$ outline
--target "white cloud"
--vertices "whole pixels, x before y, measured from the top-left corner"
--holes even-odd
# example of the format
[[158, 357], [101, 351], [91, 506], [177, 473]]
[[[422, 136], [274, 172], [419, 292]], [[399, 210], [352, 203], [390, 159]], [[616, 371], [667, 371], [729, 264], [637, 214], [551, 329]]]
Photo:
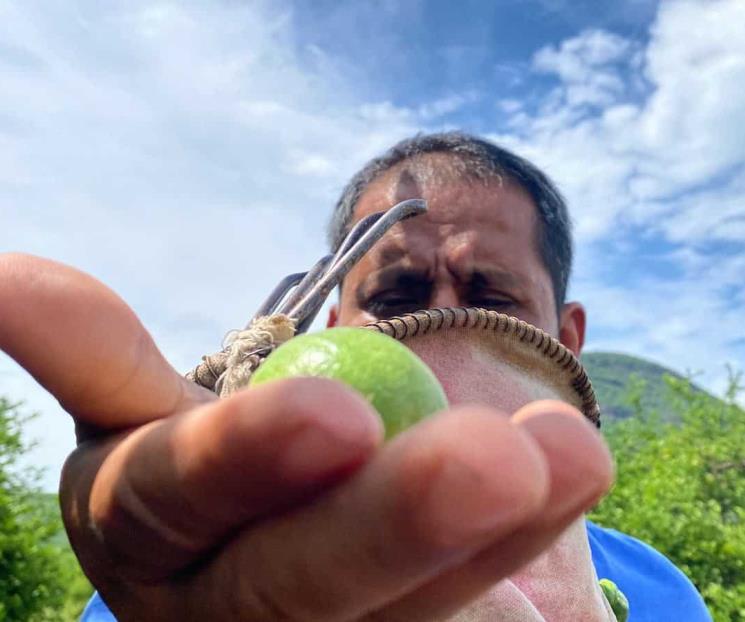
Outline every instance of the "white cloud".
[[[704, 182], [728, 167], [741, 164], [745, 156], [745, 95], [740, 87], [745, 81], [745, 4], [737, 1], [717, 0], [704, 3], [682, 2], [662, 4], [660, 15], [652, 31], [652, 41], [646, 57], [646, 76], [656, 87], [640, 120], [638, 139], [643, 148], [655, 153], [657, 160], [651, 172], [659, 181], [661, 195], [673, 184], [691, 186]], [[684, 39], [684, 33], [697, 33]]]
[[625, 84], [614, 65], [617, 61], [627, 61], [634, 47], [630, 41], [611, 33], [600, 30], [587, 30], [574, 37], [563, 42], [557, 47], [552, 46], [544, 47], [535, 54], [533, 60], [533, 69], [538, 72], [556, 75], [562, 82], [562, 92], [566, 106], [573, 107], [585, 105], [606, 106], [616, 101], [625, 89]]
[[[745, 82], [745, 4], [736, 0], [663, 2], [646, 49], [610, 33], [587, 31], [560, 44], [539, 50], [534, 57], [534, 70], [554, 73], [561, 81], [534, 116], [519, 112], [510, 124], [515, 133], [495, 137], [533, 158], [559, 180], [574, 207], [580, 239], [600, 237], [628, 218], [648, 223], [673, 236], [681, 230], [681, 219], [689, 220], [690, 235], [722, 235], [730, 238], [742, 229], [738, 226], [712, 227], [712, 223], [729, 221], [742, 191], [730, 178], [732, 172], [745, 165], [745, 92], [739, 86]], [[696, 193], [716, 179], [728, 209], [706, 214], [706, 226], [700, 226], [703, 215], [691, 201], [677, 201], [683, 193]], [[643, 79], [646, 93], [631, 87]], [[672, 212], [676, 215], [666, 223], [659, 218]]]
[[479, 98], [479, 94], [474, 91], [470, 91], [463, 94], [456, 94], [443, 97], [427, 103], [423, 104], [417, 108], [417, 116], [420, 121], [426, 122], [438, 119], [444, 116], [458, 111], [469, 104], [476, 102]]
[[[134, 3], [104, 6], [91, 0], [65, 16], [40, 3], [2, 3], [0, 19], [0, 250], [22, 250], [58, 259], [86, 270], [110, 285], [134, 307], [176, 368], [189, 369], [203, 353], [217, 349], [226, 329], [243, 325], [278, 279], [288, 273], [309, 267], [324, 251], [323, 228], [336, 195], [355, 168], [378, 151], [421, 126], [420, 112], [388, 104], [364, 105], [349, 86], [342, 90], [331, 59], [294, 50], [290, 14], [270, 3]], [[27, 399], [29, 409], [44, 412], [31, 433], [42, 441], [33, 459], [53, 466], [45, 485], [53, 489], [58, 470], [73, 441], [69, 421], [15, 364], [0, 358], [3, 392]], [[442, 101], [421, 113], [431, 118], [456, 108], [459, 101]]]
[[[745, 4], [737, 0], [663, 2], [645, 48], [603, 31], [587, 31], [563, 43], [542, 49], [534, 56], [534, 71], [554, 74], [560, 81], [533, 116], [521, 111], [513, 118], [514, 133], [495, 137], [543, 166], [559, 183], [569, 200], [577, 225], [580, 253], [573, 293], [588, 304], [590, 315], [590, 348], [619, 350], [643, 355], [680, 370], [703, 371], [700, 381], [717, 391], [725, 387], [725, 362], [744, 368], [745, 322], [745, 90]], [[673, 249], [663, 257], [643, 257], [645, 244], [668, 244]], [[623, 277], [626, 269], [648, 274], [631, 282]], [[664, 260], [676, 268], [673, 275], [658, 267]], [[631, 241], [627, 249], [617, 245], [623, 237]]]
[[506, 98], [497, 102], [498, 108], [502, 111], [509, 114], [515, 114], [522, 110], [523, 106], [522, 102], [520, 100], [512, 98]]

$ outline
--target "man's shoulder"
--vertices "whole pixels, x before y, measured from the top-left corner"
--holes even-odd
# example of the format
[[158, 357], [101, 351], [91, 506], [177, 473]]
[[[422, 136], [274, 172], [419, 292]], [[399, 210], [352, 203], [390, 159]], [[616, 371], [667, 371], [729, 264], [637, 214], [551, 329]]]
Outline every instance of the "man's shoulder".
[[[594, 565], [599, 578], [608, 578], [615, 582], [628, 598], [630, 603], [630, 613], [629, 622], [659, 622], [663, 620], [673, 620], [681, 622], [710, 622], [711, 618], [706, 609], [702, 599], [689, 579], [666, 557], [642, 541], [612, 529], [607, 529], [587, 521], [587, 531]], [[115, 622], [115, 619], [97, 593], [95, 593], [80, 622]]]
[[588, 521], [587, 528], [593, 561], [599, 578], [608, 578], [615, 582], [629, 599], [631, 615], [628, 622], [643, 622], [655, 620], [679, 620], [685, 622], [709, 622], [711, 618], [698, 592], [689, 579], [669, 559], [647, 544], [635, 538], [612, 529], [606, 529]]

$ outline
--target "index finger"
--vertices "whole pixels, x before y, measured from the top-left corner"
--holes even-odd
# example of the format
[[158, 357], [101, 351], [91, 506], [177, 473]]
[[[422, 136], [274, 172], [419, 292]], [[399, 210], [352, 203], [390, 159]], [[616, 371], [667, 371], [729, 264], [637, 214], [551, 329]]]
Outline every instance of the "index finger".
[[101, 428], [122, 428], [137, 425], [181, 411], [199, 402], [215, 399], [214, 395], [186, 380], [167, 362], [133, 311], [114, 292], [92, 277], [63, 264], [25, 254], [2, 254], [0, 258], [0, 347], [35, 377], [38, 382], [54, 395], [65, 409], [79, 421]]

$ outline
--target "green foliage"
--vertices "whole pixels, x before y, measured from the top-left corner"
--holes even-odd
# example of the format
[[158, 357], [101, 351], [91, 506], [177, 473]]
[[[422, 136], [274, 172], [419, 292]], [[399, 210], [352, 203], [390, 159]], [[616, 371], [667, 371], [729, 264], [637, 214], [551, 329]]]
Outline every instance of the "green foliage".
[[604, 578], [599, 580], [599, 584], [612, 610], [616, 617], [617, 622], [627, 622], [629, 614], [629, 604], [627, 598], [614, 582]]
[[737, 405], [740, 376], [732, 374], [730, 389], [724, 400], [718, 400], [700, 391], [681, 378], [667, 378], [668, 392], [667, 402], [673, 407], [678, 424], [665, 421], [644, 402], [644, 385], [637, 380], [627, 391], [627, 403], [634, 413], [634, 417], [611, 423], [606, 432], [617, 463], [617, 482], [612, 492], [593, 513], [592, 519], [640, 538], [664, 553], [689, 576], [702, 594], [717, 622], [745, 622], [745, 411]]
[[86, 600], [92, 591], [66, 541], [59, 542], [63, 532], [55, 495], [45, 495], [38, 490], [40, 472], [30, 467], [23, 467], [18, 463], [29, 447], [23, 440], [22, 426], [30, 418], [21, 414], [15, 405], [0, 397], [0, 622], [67, 622], [78, 617]]

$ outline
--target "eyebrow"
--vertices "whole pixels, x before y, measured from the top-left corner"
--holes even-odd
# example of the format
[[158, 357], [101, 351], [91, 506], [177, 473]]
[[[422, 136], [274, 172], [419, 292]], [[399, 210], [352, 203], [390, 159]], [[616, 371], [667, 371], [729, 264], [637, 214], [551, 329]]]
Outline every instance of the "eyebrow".
[[[360, 305], [370, 296], [373, 286], [371, 282], [375, 282], [380, 287], [394, 287], [402, 289], [415, 287], [430, 283], [432, 279], [424, 269], [414, 267], [388, 264], [376, 271], [363, 280], [356, 288], [355, 295], [357, 300]], [[464, 275], [455, 275], [458, 279], [472, 291], [478, 291], [490, 287], [503, 288], [513, 290], [520, 289], [522, 281], [513, 273], [495, 268], [487, 267], [478, 267]], [[401, 257], [407, 254], [397, 249], [390, 249], [390, 257]]]
[[429, 283], [431, 280], [427, 274], [426, 270], [416, 268], [393, 265], [388, 265], [365, 278], [362, 282], [359, 283], [355, 291], [355, 296], [360, 306], [369, 297], [373, 288], [373, 282], [382, 287], [394, 287], [402, 289], [420, 286]]
[[514, 273], [494, 268], [484, 267], [479, 268], [477, 267], [468, 274], [469, 278], [465, 279], [471, 287], [482, 288], [492, 285], [497, 285], [511, 288], [515, 288], [521, 286], [521, 281]]
[[390, 267], [389, 265], [397, 262], [409, 254], [402, 248], [398, 246], [388, 246], [380, 250], [379, 257], [379, 263], [385, 267]]

